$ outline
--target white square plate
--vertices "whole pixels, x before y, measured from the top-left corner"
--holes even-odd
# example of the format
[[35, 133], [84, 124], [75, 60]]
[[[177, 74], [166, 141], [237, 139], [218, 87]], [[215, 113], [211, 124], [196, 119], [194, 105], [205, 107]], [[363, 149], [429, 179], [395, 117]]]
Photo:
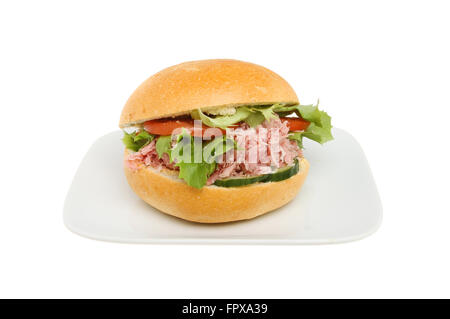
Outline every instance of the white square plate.
[[345, 242], [360, 239], [376, 231], [381, 224], [382, 208], [378, 193], [367, 161], [361, 148], [355, 139], [348, 133], [339, 129], [334, 129], [335, 140], [322, 146], [314, 142], [305, 141], [305, 155], [311, 165], [309, 174], [298, 196], [290, 203], [275, 211], [251, 220], [222, 224], [200, 224], [189, 222], [161, 213], [138, 198], [128, 185], [123, 172], [123, 146], [121, 142], [122, 132], [116, 131], [99, 138], [92, 146], [83, 160], [75, 176], [66, 199], [64, 209], [64, 222], [69, 229], [80, 235], [94, 239], [118, 242], [134, 243], [263, 244], [319, 244]]

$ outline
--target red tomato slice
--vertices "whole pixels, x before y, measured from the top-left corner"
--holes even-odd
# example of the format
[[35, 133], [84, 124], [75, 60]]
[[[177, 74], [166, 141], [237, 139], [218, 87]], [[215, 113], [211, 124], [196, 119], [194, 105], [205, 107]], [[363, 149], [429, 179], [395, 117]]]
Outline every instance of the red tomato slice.
[[[148, 132], [152, 134], [159, 135], [168, 135], [177, 134], [181, 133], [181, 129], [184, 128], [190, 131], [192, 136], [200, 137], [204, 137], [208, 138], [212, 136], [219, 135], [217, 129], [223, 134], [225, 134], [225, 130], [214, 128], [204, 125], [200, 128], [194, 130], [194, 120], [188, 119], [161, 119], [159, 120], [151, 120], [144, 123], [144, 129]], [[212, 130], [205, 131], [210, 128]]]
[[310, 122], [305, 120], [301, 118], [289, 118], [285, 117], [287, 118], [281, 118], [281, 121], [286, 122], [291, 132], [292, 131], [299, 131], [306, 130], [308, 127], [310, 123]]
[[[151, 134], [167, 136], [167, 135], [178, 134], [181, 132], [181, 128], [184, 128], [190, 131], [193, 136], [199, 137], [210, 138], [213, 136], [219, 135], [217, 129], [223, 134], [225, 134], [225, 130], [216, 128], [212, 128], [206, 125], [202, 125], [201, 129], [194, 129], [194, 120], [190, 119], [160, 119], [158, 120], [151, 120], [144, 123], [144, 129]], [[301, 118], [281, 118], [282, 121], [287, 123], [290, 131], [299, 131], [306, 130], [311, 123]]]

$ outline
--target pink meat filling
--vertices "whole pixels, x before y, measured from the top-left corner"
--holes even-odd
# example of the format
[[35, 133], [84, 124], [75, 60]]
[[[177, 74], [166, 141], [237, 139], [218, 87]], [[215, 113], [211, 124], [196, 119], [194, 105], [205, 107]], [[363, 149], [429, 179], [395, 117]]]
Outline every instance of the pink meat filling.
[[152, 142], [142, 148], [138, 151], [130, 154], [125, 161], [125, 165], [129, 168], [134, 171], [138, 170], [141, 165], [150, 166], [158, 170], [164, 169], [179, 170], [174, 163], [171, 163], [168, 154], [164, 153], [160, 159], [158, 155], [156, 149], [156, 143], [157, 139], [154, 139]]
[[[235, 139], [239, 150], [235, 150], [223, 157], [221, 162], [217, 164], [216, 170], [209, 177], [207, 183], [209, 185], [213, 184], [217, 179], [222, 179], [234, 176], [240, 176], [244, 177], [255, 176], [270, 173], [279, 168], [293, 164], [296, 157], [302, 157], [302, 152], [295, 141], [288, 139], [289, 127], [277, 118], [270, 121], [266, 121], [252, 129], [245, 123], [236, 128], [229, 133], [227, 137]], [[169, 155], [165, 154], [160, 159], [156, 151], [156, 139], [149, 144], [137, 152], [130, 154], [124, 163], [132, 170], [137, 170], [143, 164], [159, 170], [163, 168], [173, 170], [178, 170], [174, 163], [170, 163]]]

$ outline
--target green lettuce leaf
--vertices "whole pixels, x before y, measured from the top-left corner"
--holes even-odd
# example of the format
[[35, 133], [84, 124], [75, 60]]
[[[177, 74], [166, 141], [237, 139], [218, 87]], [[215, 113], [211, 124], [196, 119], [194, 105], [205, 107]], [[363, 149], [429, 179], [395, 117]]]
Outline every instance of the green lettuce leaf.
[[182, 129], [182, 133], [179, 134], [175, 137], [176, 143], [170, 150], [170, 158], [171, 162], [193, 162], [194, 154], [194, 144], [195, 140], [186, 129]]
[[208, 178], [216, 168], [216, 162], [208, 163], [203, 160], [203, 148], [202, 141], [194, 138], [187, 132], [182, 132], [177, 138], [177, 143], [173, 148], [171, 152], [172, 161], [176, 162], [176, 166], [180, 168], [179, 177], [184, 180], [189, 185], [196, 188], [201, 188], [205, 186]]
[[270, 120], [274, 118], [277, 118], [279, 116], [273, 111], [277, 107], [281, 105], [279, 104], [273, 104], [275, 105], [261, 106], [252, 106], [246, 107], [250, 112], [249, 116], [244, 120], [250, 127], [254, 127], [260, 124], [266, 120]]
[[295, 140], [300, 149], [304, 148], [303, 147], [303, 143], [302, 138], [303, 140], [303, 133], [305, 132], [293, 132], [288, 135], [288, 139]]
[[209, 176], [215, 169], [216, 162], [210, 163], [187, 163], [181, 162], [176, 164], [180, 169], [179, 178], [180, 178], [186, 181], [187, 184], [191, 186], [199, 189], [206, 185], [207, 180]]
[[269, 120], [278, 116], [274, 111], [275, 108], [283, 106], [280, 104], [273, 104], [275, 105], [255, 106], [242, 106], [237, 108], [235, 114], [231, 115], [220, 116], [212, 117], [205, 114], [199, 109], [191, 112], [191, 117], [195, 119], [200, 120], [206, 125], [212, 127], [216, 127], [224, 129], [237, 123], [241, 121], [245, 121], [249, 126], [254, 127], [260, 124], [265, 120]]
[[198, 120], [202, 120], [203, 124], [212, 127], [216, 127], [226, 129], [226, 127], [230, 126], [244, 120], [251, 113], [248, 109], [244, 107], [244, 108], [241, 107], [236, 109], [236, 111], [233, 115], [225, 116], [210, 117], [205, 114], [199, 109], [195, 110], [191, 112], [191, 118]]
[[301, 137], [305, 137], [313, 140], [317, 142], [322, 144], [329, 141], [333, 139], [331, 131], [332, 126], [331, 123], [331, 117], [325, 112], [319, 110], [318, 105], [305, 105], [283, 106], [275, 107], [273, 111], [283, 115], [289, 114], [293, 112], [297, 113], [297, 115], [310, 122], [310, 124], [306, 130], [300, 134], [296, 134], [295, 137], [291, 137], [291, 139], [299, 140], [299, 138], [301, 142]]
[[155, 136], [151, 134], [146, 131], [142, 130], [142, 131], [138, 133], [134, 132], [130, 134], [124, 131], [124, 136], [122, 139], [123, 142], [126, 147], [127, 148], [136, 152], [143, 147], [149, 144], [155, 137]]
[[156, 144], [156, 149], [159, 158], [162, 158], [163, 154], [166, 153], [170, 156], [171, 154], [171, 147], [172, 137], [170, 136], [161, 136], [157, 139]]
[[259, 112], [264, 116], [265, 120], [270, 120], [274, 118], [276, 118], [279, 116], [273, 110], [283, 105], [281, 104], [273, 104], [275, 105], [265, 106], [258, 106], [250, 107], [250, 109], [254, 112]]
[[225, 136], [218, 138], [216, 138], [209, 142], [204, 142], [200, 139], [192, 137], [188, 131], [185, 130], [175, 138], [177, 142], [171, 149], [169, 144], [165, 141], [160, 143], [164, 145], [164, 149], [161, 145], [161, 151], [168, 152], [172, 161], [180, 169], [179, 178], [185, 180], [188, 185], [197, 188], [201, 188], [206, 185], [207, 179], [216, 170], [216, 165], [215, 158], [236, 147], [234, 140], [227, 140]]
[[319, 120], [315, 122], [311, 122], [309, 126], [305, 132], [304, 131], [304, 136], [317, 142], [321, 144], [329, 141], [333, 139], [331, 131], [332, 126], [331, 123], [331, 118], [326, 112], [321, 112]]
[[262, 123], [265, 119], [264, 115], [260, 112], [252, 112], [254, 113], [250, 113], [248, 117], [245, 120], [245, 121], [250, 127], [254, 127]]
[[216, 158], [224, 154], [233, 149], [237, 149], [237, 142], [232, 139], [227, 138], [225, 135], [220, 138], [216, 138], [210, 142], [206, 144], [203, 148], [203, 158], [206, 163], [210, 163], [214, 162]]

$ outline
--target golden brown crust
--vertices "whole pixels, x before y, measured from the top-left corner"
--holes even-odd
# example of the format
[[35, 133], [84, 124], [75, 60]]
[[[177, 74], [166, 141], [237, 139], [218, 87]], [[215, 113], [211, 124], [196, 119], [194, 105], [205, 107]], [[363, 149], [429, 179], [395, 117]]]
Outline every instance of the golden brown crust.
[[235, 60], [222, 60], [205, 60], [182, 63], [165, 69], [152, 76], [142, 83], [129, 98], [124, 107], [121, 116], [119, 126], [123, 127], [148, 120], [184, 114], [197, 108], [206, 109], [219, 106], [231, 106], [280, 103], [297, 104], [298, 99], [293, 89], [285, 80], [275, 73], [259, 65]]
[[[288, 203], [296, 196], [304, 182], [308, 172], [309, 164], [307, 160], [303, 158], [300, 162], [300, 170], [298, 174], [286, 180], [278, 182], [262, 183], [247, 186], [232, 188], [209, 186], [198, 189], [189, 186], [182, 180], [151, 168], [142, 167], [136, 171], [132, 171], [125, 165], [125, 174], [131, 187], [141, 199], [160, 211], [186, 220], [203, 223], [219, 223], [250, 219], [276, 209]], [[125, 156], [129, 155], [127, 150]]]

